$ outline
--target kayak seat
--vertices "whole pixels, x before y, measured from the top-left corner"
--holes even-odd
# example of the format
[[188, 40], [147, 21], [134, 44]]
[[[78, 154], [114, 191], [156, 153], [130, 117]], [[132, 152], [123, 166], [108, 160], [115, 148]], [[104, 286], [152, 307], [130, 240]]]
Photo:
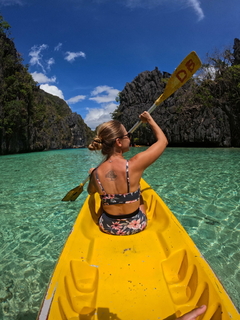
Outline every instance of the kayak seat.
[[95, 308], [97, 287], [98, 283], [98, 271], [97, 267], [90, 266], [87, 262], [79, 260], [71, 260], [70, 263], [70, 272], [68, 272], [64, 279], [64, 288], [66, 293], [64, 296], [68, 297], [68, 299], [61, 297], [59, 304], [59, 308], [65, 315], [65, 311], [69, 313], [86, 314], [89, 310], [93, 310]]
[[173, 302], [178, 305], [180, 304], [184, 304], [194, 297], [198, 286], [198, 277], [197, 270], [196, 266], [192, 264], [190, 266], [189, 264], [186, 250], [181, 249], [175, 252], [169, 256], [169, 258], [162, 262], [162, 267], [164, 276], [169, 287]]
[[[157, 226], [158, 231], [162, 231], [166, 229], [167, 228], [169, 224], [169, 220], [167, 215], [162, 213], [164, 212], [160, 202], [156, 200], [153, 193], [155, 191], [151, 190], [149, 193], [149, 188], [147, 189], [143, 189], [142, 192], [144, 199], [144, 205], [145, 207], [148, 220], [148, 227], [153, 224], [153, 225]], [[161, 217], [157, 216], [161, 214]]]
[[167, 283], [170, 284], [178, 283], [182, 281], [185, 277], [186, 275], [186, 271], [188, 267], [188, 264], [187, 255], [186, 251], [182, 249], [177, 251], [170, 255], [167, 259], [162, 262], [162, 267], [165, 278]]
[[98, 275], [98, 271], [97, 267], [90, 266], [87, 262], [78, 260], [72, 260], [70, 263], [71, 272], [74, 283], [77, 289], [78, 290], [82, 292], [91, 292], [95, 290], [97, 285]]

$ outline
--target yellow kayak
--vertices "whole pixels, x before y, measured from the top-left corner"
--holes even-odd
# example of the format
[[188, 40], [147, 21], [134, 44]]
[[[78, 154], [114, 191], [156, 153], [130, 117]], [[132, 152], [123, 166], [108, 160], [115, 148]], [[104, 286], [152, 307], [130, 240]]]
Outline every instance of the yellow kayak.
[[202, 320], [240, 320], [240, 315], [216, 276], [182, 226], [157, 194], [145, 181], [141, 179], [141, 188], [144, 201], [147, 209], [148, 225], [144, 231], [131, 236], [120, 236], [108, 235], [101, 232], [91, 216], [95, 216], [100, 206], [100, 199], [98, 194], [88, 196], [79, 214], [58, 261], [37, 319], [42, 320], [155, 320], [172, 320], [198, 306], [207, 305], [207, 312], [198, 318]]

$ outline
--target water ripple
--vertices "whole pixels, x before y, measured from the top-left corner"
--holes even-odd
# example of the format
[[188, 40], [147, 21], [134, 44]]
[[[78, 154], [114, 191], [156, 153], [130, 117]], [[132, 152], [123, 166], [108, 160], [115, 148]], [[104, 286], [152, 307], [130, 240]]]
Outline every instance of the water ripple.
[[[0, 206], [0, 258], [0, 320], [35, 320], [42, 299], [55, 264], [87, 193], [84, 191], [76, 202], [66, 203], [60, 201], [67, 191], [78, 185], [87, 175], [88, 168], [96, 166], [101, 160], [101, 156], [91, 153], [86, 149], [78, 149], [5, 156], [0, 157], [0, 169], [1, 173], [0, 190], [1, 195]], [[240, 167], [239, 157], [240, 149], [180, 149], [168, 148], [161, 158], [145, 171], [144, 178], [154, 188], [177, 217], [195, 242], [218, 276], [236, 305], [240, 308], [240, 255], [239, 251], [240, 237], [240, 187], [239, 183]], [[142, 150], [138, 148], [132, 148], [127, 158]]]

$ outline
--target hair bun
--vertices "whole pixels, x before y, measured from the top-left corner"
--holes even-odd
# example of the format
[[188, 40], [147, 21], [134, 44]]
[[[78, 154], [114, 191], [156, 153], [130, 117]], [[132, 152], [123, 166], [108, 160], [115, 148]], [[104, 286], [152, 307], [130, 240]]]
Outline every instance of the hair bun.
[[97, 139], [92, 140], [97, 143], [102, 144], [103, 143], [102, 140], [100, 140], [99, 138]]
[[98, 136], [94, 138], [90, 144], [89, 143], [88, 149], [92, 151], [97, 150], [101, 150], [102, 148], [102, 141]]
[[111, 155], [114, 151], [114, 145], [117, 137], [120, 137], [124, 135], [124, 128], [122, 124], [118, 121], [116, 120], [111, 120], [109, 121], [104, 123], [99, 126], [98, 126], [96, 135], [89, 146], [89, 150], [101, 150], [102, 154], [105, 156], [110, 157]]

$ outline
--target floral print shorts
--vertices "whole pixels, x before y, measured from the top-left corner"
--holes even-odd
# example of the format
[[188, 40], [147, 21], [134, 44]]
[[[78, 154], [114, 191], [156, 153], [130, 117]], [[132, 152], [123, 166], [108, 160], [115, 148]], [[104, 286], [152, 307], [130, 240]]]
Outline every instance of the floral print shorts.
[[143, 230], [144, 230], [147, 225], [147, 219], [146, 215], [142, 212], [140, 208], [133, 212], [135, 213], [125, 215], [121, 215], [117, 216], [108, 214], [109, 213], [103, 212], [103, 213], [99, 219], [99, 226], [101, 230], [102, 231], [108, 234], [115, 235], [131, 235], [139, 232]]

